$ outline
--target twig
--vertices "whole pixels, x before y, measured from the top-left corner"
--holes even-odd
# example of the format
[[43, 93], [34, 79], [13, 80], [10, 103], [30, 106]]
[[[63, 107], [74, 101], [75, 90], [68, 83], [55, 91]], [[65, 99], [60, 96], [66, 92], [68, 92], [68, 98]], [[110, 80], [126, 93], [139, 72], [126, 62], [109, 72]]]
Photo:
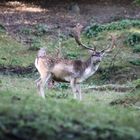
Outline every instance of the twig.
[[124, 85], [116, 85], [108, 84], [110, 85], [96, 86], [91, 86], [87, 88], [83, 88], [86, 90], [97, 90], [102, 91], [109, 90], [113, 90], [119, 92], [125, 92], [130, 90], [135, 87], [132, 87]]
[[[117, 56], [120, 52], [121, 48], [119, 47], [118, 51], [117, 51], [111, 60], [109, 64], [109, 68], [114, 67], [114, 63], [117, 57]], [[104, 74], [106, 75], [108, 72], [107, 70]], [[117, 46], [118, 46], [118, 45], [117, 44]]]

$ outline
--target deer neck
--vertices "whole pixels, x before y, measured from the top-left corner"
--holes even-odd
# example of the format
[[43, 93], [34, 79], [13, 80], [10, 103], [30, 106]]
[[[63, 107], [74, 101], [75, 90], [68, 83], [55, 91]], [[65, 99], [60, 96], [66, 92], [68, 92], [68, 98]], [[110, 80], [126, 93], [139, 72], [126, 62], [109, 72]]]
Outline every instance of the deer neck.
[[85, 68], [86, 66], [85, 70], [87, 68], [91, 68], [91, 70], [96, 72], [100, 64], [100, 62], [95, 63], [92, 59], [91, 57], [86, 61], [85, 62]]
[[95, 63], [93, 62], [91, 58], [91, 57], [86, 61], [84, 62], [85, 68], [83, 74], [81, 78], [81, 81], [83, 81], [87, 79], [91, 76], [98, 70], [100, 63], [101, 62]]

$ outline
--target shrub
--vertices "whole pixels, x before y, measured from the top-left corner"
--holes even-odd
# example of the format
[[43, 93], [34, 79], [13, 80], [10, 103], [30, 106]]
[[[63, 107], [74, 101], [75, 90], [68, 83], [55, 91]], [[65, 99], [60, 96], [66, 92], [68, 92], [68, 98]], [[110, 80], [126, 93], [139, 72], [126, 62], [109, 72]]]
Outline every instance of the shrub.
[[140, 79], [136, 79], [138, 80], [134, 80], [132, 83], [134, 84], [136, 88], [140, 88]]
[[134, 46], [138, 44], [139, 42], [140, 44], [140, 33], [129, 33], [129, 34], [126, 40], [127, 45], [133, 47], [134, 49]]
[[46, 32], [47, 34], [48, 29], [47, 25], [43, 24], [39, 24], [35, 26], [35, 31], [36, 29], [35, 33], [36, 35], [41, 36], [45, 34]]
[[134, 65], [139, 66], [140, 66], [140, 59], [136, 59], [134, 60], [130, 60], [129, 62]]
[[41, 42], [39, 38], [33, 38], [32, 40], [31, 47], [30, 45], [29, 50], [34, 50], [32, 51], [36, 50], [35, 51], [40, 49], [42, 47]]
[[97, 36], [97, 34], [103, 30], [101, 25], [96, 23], [92, 25], [88, 27], [87, 26], [86, 33], [87, 37]]
[[26, 35], [30, 35], [41, 36], [48, 32], [48, 28], [47, 25], [42, 24], [38, 24], [33, 27], [35, 28], [28, 28], [30, 27], [26, 28], [23, 28], [19, 31], [23, 34]]
[[99, 35], [97, 34], [103, 31], [110, 31], [119, 30], [128, 29], [132, 27], [140, 27], [140, 21], [138, 20], [122, 20], [120, 21], [114, 22], [102, 25], [103, 24], [94, 23], [90, 24], [86, 29], [85, 33], [87, 37], [91, 37]]
[[135, 45], [135, 46], [133, 50], [134, 53], [139, 53], [140, 51], [140, 44], [139, 44]]
[[1, 24], [0, 25], [0, 32], [5, 32], [6, 31], [5, 27]]
[[134, 0], [134, 3], [139, 4], [140, 4], [140, 0]]
[[19, 31], [23, 34], [26, 35], [31, 35], [32, 33], [32, 29], [28, 28], [23, 28]]
[[[125, 42], [128, 46], [132, 48], [134, 53], [139, 53], [140, 51], [140, 33], [129, 33], [127, 37], [126, 38]], [[132, 61], [132, 63], [133, 63], [133, 62]]]

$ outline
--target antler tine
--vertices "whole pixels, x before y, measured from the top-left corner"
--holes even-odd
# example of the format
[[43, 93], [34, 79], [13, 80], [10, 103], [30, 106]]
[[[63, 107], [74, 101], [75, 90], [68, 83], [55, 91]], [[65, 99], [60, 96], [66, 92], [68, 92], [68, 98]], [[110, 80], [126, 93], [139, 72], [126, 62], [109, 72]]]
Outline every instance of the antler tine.
[[84, 25], [82, 25], [79, 23], [77, 23], [76, 27], [73, 28], [73, 33], [76, 43], [83, 48], [86, 49], [94, 51], [96, 50], [96, 48], [92, 48], [88, 47], [84, 44], [81, 42], [81, 38], [80, 37], [83, 26]]
[[101, 51], [107, 52], [111, 52], [114, 47], [115, 49], [116, 44], [115, 43], [116, 37], [114, 35], [110, 35], [112, 40], [111, 45], [107, 45], [109, 46], [105, 49]]
[[37, 57], [46, 57], [47, 53], [46, 55], [46, 49], [44, 48], [40, 48], [40, 50], [38, 52]]

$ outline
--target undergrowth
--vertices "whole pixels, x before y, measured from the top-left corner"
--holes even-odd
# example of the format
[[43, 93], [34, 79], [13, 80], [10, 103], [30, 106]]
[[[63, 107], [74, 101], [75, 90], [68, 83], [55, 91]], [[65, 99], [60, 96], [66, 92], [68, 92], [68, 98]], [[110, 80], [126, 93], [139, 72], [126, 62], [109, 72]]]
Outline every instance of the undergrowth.
[[85, 32], [85, 35], [86, 33], [87, 37], [91, 37], [99, 35], [97, 34], [100, 33], [104, 31], [114, 31], [118, 30], [129, 29], [133, 27], [138, 28], [140, 28], [140, 21], [138, 20], [120, 20], [122, 21], [113, 22], [105, 24], [91, 23], [92, 24], [88, 26]]
[[140, 33], [138, 32], [131, 32], [127, 33], [129, 35], [126, 36], [126, 40], [125, 41], [126, 45], [130, 47], [130, 49], [131, 47], [134, 53], [139, 53], [140, 51]]
[[5, 33], [6, 31], [5, 27], [1, 24], [0, 25], [0, 33]]
[[7, 66], [15, 66], [26, 67], [34, 63], [34, 59], [36, 55], [36, 52], [32, 51], [30, 51], [23, 45], [14, 40], [6, 34], [4, 33], [0, 33], [0, 65]]

